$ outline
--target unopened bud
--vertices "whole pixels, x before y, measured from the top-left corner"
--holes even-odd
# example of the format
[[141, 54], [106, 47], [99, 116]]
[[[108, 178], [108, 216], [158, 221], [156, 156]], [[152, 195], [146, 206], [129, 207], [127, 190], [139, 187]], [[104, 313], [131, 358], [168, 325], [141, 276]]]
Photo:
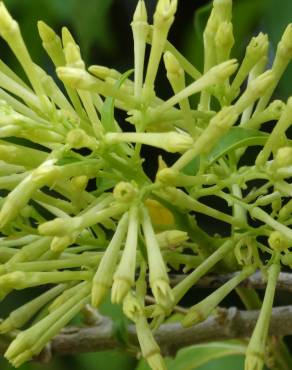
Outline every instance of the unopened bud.
[[205, 129], [201, 135], [197, 140], [194, 145], [197, 152], [202, 153], [208, 153], [212, 148], [218, 141], [232, 126], [236, 122], [238, 115], [234, 106], [229, 106], [227, 107], [223, 107], [220, 112], [217, 113], [211, 120], [208, 127]]
[[277, 52], [281, 57], [286, 59], [288, 60], [292, 59], [292, 23], [290, 23], [286, 28], [278, 45]]
[[172, 168], [164, 168], [158, 172], [156, 178], [159, 181], [163, 183], [169, 185], [173, 185], [171, 184], [176, 183], [177, 176], [179, 176], [179, 171], [176, 170]]
[[250, 82], [248, 86], [248, 90], [249, 94], [251, 94], [256, 98], [260, 97], [268, 88], [274, 81], [274, 75], [272, 70], [268, 70]]
[[94, 75], [95, 76], [101, 79], [113, 78], [114, 80], [118, 80], [121, 76], [121, 74], [117, 71], [115, 69], [111, 69], [107, 67], [99, 65], [93, 65], [88, 68], [88, 71]]
[[78, 235], [78, 233], [72, 233], [71, 235], [67, 235], [60, 237], [54, 237], [51, 243], [50, 249], [55, 252], [60, 252], [64, 251], [67, 247], [71, 245], [75, 242]]
[[193, 140], [191, 136], [185, 134], [181, 134], [173, 132], [170, 132], [165, 134], [165, 142], [163, 146], [167, 152], [182, 152], [188, 150], [193, 144]]
[[131, 25], [133, 26], [135, 22], [146, 22], [147, 24], [147, 13], [145, 3], [143, 0], [139, 0], [136, 7], [133, 17], [133, 21]]
[[283, 234], [278, 231], [273, 231], [270, 235], [268, 239], [269, 246], [274, 250], [276, 251], [280, 251], [281, 252], [286, 250], [290, 247], [289, 243], [287, 239]]
[[115, 187], [113, 193], [114, 198], [119, 202], [128, 203], [132, 201], [136, 198], [138, 193], [138, 188], [137, 190], [136, 186], [131, 183], [127, 182], [119, 182]]
[[267, 53], [268, 48], [269, 44], [267, 35], [262, 33], [259, 33], [258, 35], [252, 38], [248, 45], [246, 49], [246, 56], [245, 56], [252, 65], [256, 62]]
[[[98, 307], [104, 298], [107, 292], [110, 288], [113, 281], [113, 277], [119, 255], [119, 251], [121, 247], [127, 229], [128, 223], [128, 212], [120, 220], [116, 230], [113, 237], [110, 242], [102, 258], [95, 275], [93, 280], [92, 289], [92, 304], [94, 307]], [[120, 301], [122, 297], [118, 296], [118, 291], [115, 291], [113, 294], [114, 301]], [[116, 285], [116, 288], [118, 289], [121, 287]]]
[[235, 72], [238, 67], [238, 64], [236, 59], [232, 59], [215, 66], [210, 69], [208, 73], [212, 74], [212, 75], [215, 79], [215, 80], [214, 84], [218, 84], [222, 83], [230, 76]]
[[79, 218], [77, 217], [71, 218], [73, 217], [69, 217], [67, 218], [55, 218], [54, 220], [48, 221], [40, 225], [39, 224], [38, 230], [41, 235], [63, 236], [65, 236], [69, 234], [75, 230], [79, 225]]
[[218, 48], [225, 48], [229, 50], [231, 49], [234, 43], [233, 31], [233, 27], [231, 22], [223, 22], [219, 25], [215, 38], [215, 42]]
[[72, 87], [78, 89], [90, 89], [93, 85], [94, 87], [95, 82], [94, 78], [88, 73], [85, 70], [77, 68], [67, 67], [58, 67], [56, 70], [58, 76], [63, 82], [67, 83]]
[[80, 53], [79, 47], [77, 45], [70, 42], [71, 43], [67, 43], [65, 49], [64, 49], [66, 61], [67, 65], [71, 66], [71, 67], [83, 69], [85, 68], [85, 64], [82, 59]]
[[69, 132], [66, 138], [66, 142], [68, 143], [70, 147], [75, 149], [88, 148], [92, 150], [94, 150], [98, 148], [98, 142], [92, 137], [88, 136], [84, 130], [80, 129], [76, 129], [69, 131]]
[[167, 370], [163, 359], [160, 353], [160, 349], [155, 340], [147, 322], [147, 320], [144, 316], [140, 316], [136, 323], [136, 327], [138, 339], [141, 348], [142, 354], [145, 359], [148, 363], [152, 370]]
[[111, 297], [111, 302], [115, 304], [121, 304], [126, 296], [130, 290], [133, 284], [133, 283], [120, 277], [119, 278], [115, 278], [114, 282], [112, 286]]
[[292, 164], [292, 148], [290, 147], [282, 147], [278, 149], [278, 150], [275, 157], [274, 162], [275, 167], [279, 168], [284, 167], [291, 166]]
[[137, 321], [142, 314], [143, 316], [143, 309], [139, 303], [139, 302], [135, 296], [134, 297], [133, 293], [128, 293], [123, 301], [123, 311], [126, 316], [134, 322], [138, 322]]
[[212, 127], [216, 128], [220, 131], [222, 132], [226, 132], [235, 122], [238, 116], [233, 106], [229, 106], [231, 107], [224, 107], [217, 115], [212, 118], [209, 125]]
[[189, 239], [188, 235], [186, 232], [179, 230], [168, 230], [163, 232], [156, 234], [156, 238], [160, 248], [170, 248], [178, 246]]
[[168, 27], [171, 25], [174, 19], [174, 15], [176, 11], [177, 7], [177, 0], [159, 0], [157, 4], [156, 9], [154, 15], [154, 26], [158, 27], [158, 28], [167, 26]]
[[13, 28], [18, 27], [17, 23], [11, 16], [3, 2], [1, 2], [0, 5], [0, 33], [5, 39], [5, 34], [11, 31]]
[[74, 39], [72, 35], [68, 29], [67, 27], [62, 27], [62, 40], [64, 48], [70, 43], [75, 44], [76, 44]]
[[81, 175], [81, 176], [74, 177], [71, 179], [71, 183], [76, 190], [76, 191], [81, 192], [85, 190], [87, 186], [89, 178], [86, 176], [85, 175]]
[[238, 99], [234, 106], [235, 106], [238, 113], [242, 112], [253, 102], [263, 95], [267, 90], [273, 83], [275, 79], [273, 70], [268, 70], [253, 80], [249, 83], [246, 90], [242, 96]]
[[172, 78], [176, 78], [182, 75], [183, 75], [183, 70], [178, 61], [175, 57], [171, 52], [168, 51], [164, 53], [164, 61], [167, 72], [167, 75], [171, 77]]
[[232, 0], [214, 0], [213, 4], [214, 12], [216, 16], [219, 20], [221, 22], [226, 21], [230, 21], [232, 16]]
[[267, 108], [267, 110], [277, 117], [279, 118], [281, 115], [285, 107], [285, 103], [283, 101], [279, 100], [273, 100], [275, 101], [271, 102]]
[[50, 27], [44, 22], [40, 20], [40, 21], [37, 22], [37, 26], [38, 28], [39, 34], [43, 43], [48, 43], [52, 42], [58, 37], [52, 28]]

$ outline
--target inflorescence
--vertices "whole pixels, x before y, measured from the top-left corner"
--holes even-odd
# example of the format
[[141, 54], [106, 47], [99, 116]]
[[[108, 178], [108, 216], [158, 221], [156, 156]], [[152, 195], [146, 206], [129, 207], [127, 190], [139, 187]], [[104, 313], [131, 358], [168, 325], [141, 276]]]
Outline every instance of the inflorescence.
[[[0, 325], [0, 333], [18, 332], [4, 356], [16, 367], [40, 353], [46, 344], [88, 304], [97, 309], [110, 291], [112, 303], [122, 305], [125, 316], [135, 323], [142, 354], [153, 370], [165, 369], [164, 361], [152, 332], [171, 315], [176, 305], [203, 275], [219, 267], [225, 271], [239, 271], [233, 278], [189, 309], [181, 321], [184, 326], [197, 324], [212, 314], [221, 301], [245, 279], [259, 269], [268, 282], [258, 321], [246, 351], [246, 370], [261, 370], [267, 358], [268, 329], [277, 279], [281, 266], [291, 267], [292, 225], [292, 145], [286, 133], [292, 122], [292, 97], [286, 102], [270, 99], [292, 56], [292, 24], [287, 27], [278, 45], [273, 63], [267, 71], [269, 38], [261, 32], [250, 40], [241, 64], [229, 57], [234, 43], [231, 0], [214, 0], [213, 7], [203, 35], [204, 53], [204, 71], [200, 72], [166, 39], [177, 9], [177, 0], [158, 0], [152, 25], [148, 24], [145, 3], [141, 0], [137, 5], [131, 25], [134, 43], [134, 69], [122, 74], [116, 70], [97, 65], [86, 67], [77, 44], [67, 28], [63, 28], [61, 38], [41, 20], [38, 27], [43, 46], [54, 64], [64, 90], [40, 67], [33, 62], [22, 38], [17, 22], [10, 15], [2, 2], [0, 6], [0, 34], [10, 47], [23, 68], [29, 84], [20, 79], [4, 62], [0, 61], [0, 176], [1, 202], [0, 295], [2, 299], [15, 290], [46, 285], [45, 291], [11, 313]], [[151, 180], [144, 171], [140, 148], [145, 145], [158, 148], [167, 153], [167, 160], [160, 156], [155, 180]], [[155, 92], [159, 63], [164, 64], [173, 95], [167, 100], [160, 99]], [[223, 223], [225, 234], [220, 237], [206, 232], [195, 219], [201, 214]], [[182, 268], [188, 275], [174, 287], [170, 286], [169, 271]], [[124, 133], [115, 118], [115, 110], [126, 111], [129, 129]], [[211, 196], [224, 201], [227, 211], [206, 204], [205, 199]], [[250, 164], [242, 159], [252, 146], [256, 155]], [[196, 94], [199, 102], [194, 108], [188, 98]], [[151, 292], [155, 303], [149, 304], [145, 296]], [[149, 59], [145, 54], [147, 43], [150, 47]], [[186, 75], [193, 81], [186, 85]], [[268, 124], [271, 134], [264, 131]]]

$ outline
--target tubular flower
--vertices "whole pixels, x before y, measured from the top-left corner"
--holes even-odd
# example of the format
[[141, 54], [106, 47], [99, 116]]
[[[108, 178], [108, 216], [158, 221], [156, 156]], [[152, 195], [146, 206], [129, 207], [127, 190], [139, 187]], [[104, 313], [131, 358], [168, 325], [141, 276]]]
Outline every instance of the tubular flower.
[[[292, 58], [292, 28], [289, 24], [279, 42], [271, 68], [267, 70], [268, 36], [261, 33], [251, 39], [241, 62], [232, 57], [233, 41], [232, 0], [215, 0], [203, 35], [204, 67], [201, 72], [185, 58], [168, 40], [169, 31], [174, 21], [178, 5], [177, 0], [158, 0], [152, 26], [149, 22], [144, 0], [138, 0], [131, 24], [134, 46], [133, 69], [122, 73], [110, 67], [98, 65], [87, 66], [82, 56], [82, 51], [67, 28], [59, 35], [41, 20], [37, 23], [42, 45], [55, 66], [58, 83], [34, 63], [24, 42], [19, 27], [2, 2], [0, 6], [0, 34], [23, 67], [27, 82], [22, 81], [4, 62], [0, 61], [0, 294], [2, 300], [13, 291], [42, 286], [42, 293], [14, 310], [0, 322], [0, 334], [13, 331], [16, 335], [4, 356], [16, 367], [38, 355], [53, 337], [90, 303], [95, 310], [105, 299], [122, 306], [124, 313], [135, 325], [142, 355], [153, 370], [166, 368], [153, 330], [163, 323], [198, 280], [209, 272], [237, 272], [233, 277], [198, 303], [194, 302], [180, 322], [185, 326], [194, 325], [212, 315], [222, 300], [235, 288], [248, 309], [250, 301], [237, 286], [258, 269], [267, 277], [267, 286], [259, 317], [246, 352], [245, 370], [261, 370], [267, 359], [266, 346], [277, 359], [268, 332], [277, 279], [282, 265], [292, 269], [292, 183], [292, 149], [289, 129], [292, 123], [292, 96], [285, 101], [270, 99], [280, 79]], [[162, 63], [173, 94], [161, 100], [157, 77]], [[155, 157], [151, 148], [158, 148], [161, 153], [156, 174], [150, 176], [146, 164]], [[116, 110], [123, 110], [128, 129], [123, 132], [121, 123], [115, 119]], [[176, 286], [172, 285], [171, 274], [175, 269], [186, 273]], [[212, 223], [217, 230], [225, 224], [223, 240], [212, 234]], [[251, 145], [255, 163], [245, 162], [245, 153], [249, 154]], [[272, 125], [271, 134], [266, 133], [262, 125], [268, 122]], [[142, 149], [147, 146], [150, 153], [145, 159]], [[194, 94], [199, 98], [196, 105], [190, 99]], [[224, 201], [227, 207], [217, 208], [220, 201]], [[211, 228], [206, 230], [206, 218]], [[219, 202], [207, 201], [216, 198]]]

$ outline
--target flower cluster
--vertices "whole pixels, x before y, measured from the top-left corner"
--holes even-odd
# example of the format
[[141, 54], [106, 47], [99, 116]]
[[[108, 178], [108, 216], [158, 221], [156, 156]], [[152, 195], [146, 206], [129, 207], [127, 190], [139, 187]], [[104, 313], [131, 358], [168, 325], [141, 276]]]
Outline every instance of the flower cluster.
[[[259, 318], [247, 349], [246, 370], [261, 370], [266, 359], [267, 337], [276, 284], [281, 265], [292, 266], [289, 249], [292, 245], [292, 183], [292, 145], [286, 133], [292, 122], [292, 97], [286, 102], [270, 99], [292, 56], [292, 25], [287, 27], [278, 45], [271, 68], [267, 71], [268, 51], [268, 36], [262, 33], [252, 38], [241, 63], [229, 58], [233, 44], [232, 0], [215, 0], [204, 33], [204, 71], [200, 72], [166, 39], [177, 9], [177, 0], [158, 0], [152, 25], [148, 24], [144, 0], [139, 0], [131, 24], [134, 43], [134, 69], [124, 73], [99, 65], [86, 67], [77, 44], [67, 28], [63, 28], [61, 38], [41, 20], [38, 27], [43, 46], [56, 68], [57, 76], [63, 84], [63, 89], [40, 67], [33, 62], [22, 38], [18, 25], [1, 2], [0, 7], [0, 33], [22, 66], [29, 83], [20, 79], [4, 62], [0, 61], [0, 176], [1, 202], [0, 295], [2, 300], [13, 291], [45, 285], [46, 291], [10, 313], [0, 324], [0, 333], [6, 333], [14, 330], [18, 333], [4, 356], [16, 367], [35, 356], [88, 303], [97, 309], [109, 291], [113, 303], [122, 305], [125, 315], [135, 323], [142, 354], [153, 370], [166, 369], [153, 332], [173, 311], [184, 295], [205, 274], [218, 268], [239, 273], [188, 311], [181, 321], [184, 326], [193, 325], [207, 318], [227, 295], [259, 268], [267, 280], [267, 286]], [[140, 148], [145, 145], [162, 149], [167, 155], [167, 159], [160, 157], [155, 180], [151, 180], [144, 171]], [[195, 221], [194, 214], [201, 214], [226, 225], [225, 237], [211, 236]], [[174, 94], [165, 102], [156, 95], [156, 77], [161, 61]], [[168, 270], [182, 268], [189, 274], [175, 287], [170, 286]], [[114, 115], [116, 109], [125, 111], [130, 130], [123, 132]], [[205, 203], [209, 195], [227, 203], [227, 212]], [[255, 145], [256, 157], [249, 165], [241, 158]], [[199, 104], [195, 107], [191, 106], [189, 98], [197, 93]], [[151, 292], [154, 298], [152, 305], [144, 298]], [[271, 133], [267, 134], [263, 128], [270, 121]], [[147, 43], [150, 47], [149, 58], [144, 57]], [[186, 85], [186, 74], [192, 81]], [[23, 329], [33, 319], [33, 325]]]

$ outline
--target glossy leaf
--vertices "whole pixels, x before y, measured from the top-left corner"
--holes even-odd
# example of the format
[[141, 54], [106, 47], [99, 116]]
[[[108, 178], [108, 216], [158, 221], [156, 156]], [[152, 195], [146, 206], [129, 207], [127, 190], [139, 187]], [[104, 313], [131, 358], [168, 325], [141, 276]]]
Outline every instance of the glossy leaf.
[[[103, 126], [106, 131], [114, 132], [121, 131], [118, 125], [115, 123], [114, 118], [114, 106], [115, 98], [111, 97], [107, 97], [104, 102], [101, 113], [101, 122]], [[131, 69], [122, 74], [119, 80], [116, 82], [115, 87], [118, 90], [129, 76], [133, 73], [133, 69]]]
[[[226, 135], [220, 139], [218, 143], [214, 147], [208, 156], [208, 161], [210, 165], [216, 161], [221, 157], [234, 150], [239, 148], [256, 145], [264, 145], [268, 138], [268, 134], [260, 131], [248, 128], [238, 127], [232, 127]], [[199, 157], [195, 157], [183, 170], [183, 173], [190, 175], [195, 175], [199, 168]]]
[[[213, 360], [228, 356], [237, 355], [244, 355], [246, 350], [246, 345], [241, 341], [223, 341], [221, 342], [213, 342], [205, 344], [199, 344], [184, 348], [179, 351], [174, 359], [168, 358], [166, 360], [166, 365], [168, 370], [192, 370], [200, 368], [203, 365]], [[147, 364], [143, 361], [141, 361], [137, 369], [138, 370], [148, 370], [149, 368]]]
[[241, 355], [245, 354], [246, 346], [240, 342], [233, 341], [235, 342], [213, 342], [205, 344], [200, 344], [185, 348], [179, 351], [175, 359], [167, 361], [168, 369], [171, 370], [188, 370], [195, 369], [204, 364], [212, 360], [227, 356], [234, 355]]
[[268, 138], [268, 134], [252, 129], [240, 127], [232, 127], [226, 135], [218, 142], [210, 153], [208, 157], [209, 158], [210, 164], [214, 162], [227, 153], [239, 148], [242, 147], [257, 145], [264, 145]]

